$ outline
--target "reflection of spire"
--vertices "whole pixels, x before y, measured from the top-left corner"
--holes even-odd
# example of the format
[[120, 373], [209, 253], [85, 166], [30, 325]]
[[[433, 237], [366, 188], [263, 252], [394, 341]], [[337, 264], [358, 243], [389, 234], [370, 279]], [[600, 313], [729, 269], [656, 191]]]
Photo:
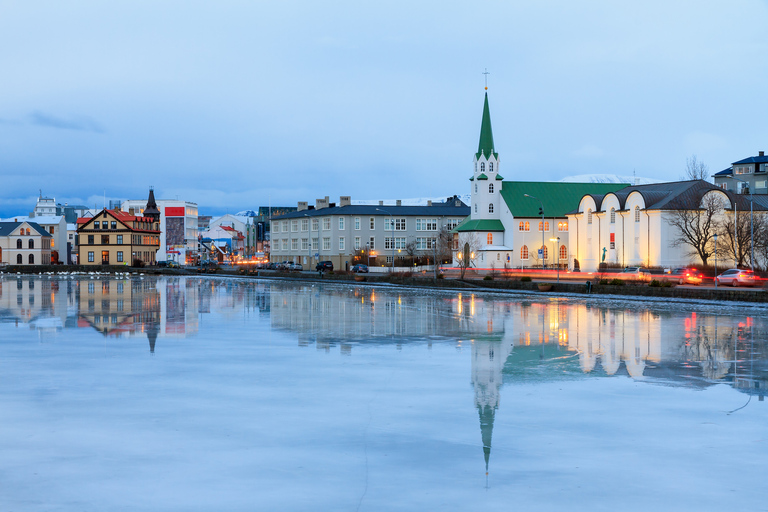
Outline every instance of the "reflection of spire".
[[489, 467], [489, 460], [490, 456], [493, 426], [495, 415], [496, 407], [489, 405], [478, 405], [479, 414], [484, 456], [485, 462], [486, 474], [488, 473]]
[[153, 355], [154, 353], [155, 345], [158, 333], [159, 333], [159, 327], [157, 321], [151, 321], [148, 325], [147, 332], [147, 336], [149, 341], [150, 351]]

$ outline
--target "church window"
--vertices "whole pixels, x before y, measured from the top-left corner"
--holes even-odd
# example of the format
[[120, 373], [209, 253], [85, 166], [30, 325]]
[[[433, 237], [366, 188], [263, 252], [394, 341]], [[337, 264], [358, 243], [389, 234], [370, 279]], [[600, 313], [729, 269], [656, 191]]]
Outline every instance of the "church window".
[[611, 208], [610, 213], [610, 222], [611, 224], [615, 224], [616, 220], [616, 213], [615, 208]]
[[22, 264], [22, 256], [23, 255], [19, 254], [17, 256], [17, 264]]
[[494, 170], [493, 162], [489, 162], [489, 172], [491, 172], [491, 174]]
[[488, 190], [490, 194], [492, 194], [494, 190], [494, 187], [492, 182], [490, 185], [489, 183], [489, 190]]
[[17, 249], [22, 249], [22, 241], [21, 239], [17, 239], [17, 244], [16, 242]]
[[483, 162], [481, 162], [481, 164], [480, 168], [481, 172], [485, 172], [485, 163]]
[[560, 246], [560, 254], [559, 256], [561, 261], [566, 260], [567, 260], [567, 248], [564, 244]]
[[488, 209], [489, 213], [493, 213], [494, 211], [494, 207], [492, 203], [490, 203]]
[[476, 203], [474, 206], [474, 212], [476, 213], [478, 212], [478, 208]]
[[28, 242], [28, 248], [30, 249], [34, 249], [34, 240], [30, 239]]
[[530, 229], [530, 223], [526, 221], [520, 221], [519, 226], [519, 231], [529, 231]]
[[568, 230], [568, 222], [559, 222], [558, 225], [558, 231], [563, 232], [567, 232]]
[[478, 191], [478, 186], [476, 182], [475, 184], [475, 193], [479, 192]]
[[639, 206], [636, 206], [635, 209], [634, 214], [635, 212], [635, 222], [640, 222], [640, 210]]
[[493, 243], [493, 233], [488, 233], [487, 236], [487, 243], [488, 245], [492, 245]]
[[540, 220], [539, 225], [539, 232], [543, 232], [541, 231], [548, 232], [549, 230], [549, 223], [548, 221], [542, 222]]
[[546, 245], [542, 246], [542, 256], [544, 260], [546, 260], [548, 256], [548, 253]]
[[477, 170], [477, 162], [475, 162], [474, 165], [474, 171], [476, 174]]
[[33, 254], [29, 254], [28, 260], [30, 265], [33, 265], [34, 263], [34, 256]]
[[521, 248], [521, 252], [520, 254], [521, 260], [528, 260], [529, 258], [529, 251], [527, 246], [525, 245], [524, 244]]
[[587, 211], [587, 224], [592, 224], [592, 211], [593, 210], [589, 209]]

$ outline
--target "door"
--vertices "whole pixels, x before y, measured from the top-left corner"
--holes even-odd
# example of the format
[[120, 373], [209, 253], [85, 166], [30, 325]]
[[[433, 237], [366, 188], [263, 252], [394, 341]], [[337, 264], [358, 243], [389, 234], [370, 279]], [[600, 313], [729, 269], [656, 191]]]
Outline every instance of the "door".
[[109, 251], [102, 251], [102, 264], [105, 265], [109, 265]]

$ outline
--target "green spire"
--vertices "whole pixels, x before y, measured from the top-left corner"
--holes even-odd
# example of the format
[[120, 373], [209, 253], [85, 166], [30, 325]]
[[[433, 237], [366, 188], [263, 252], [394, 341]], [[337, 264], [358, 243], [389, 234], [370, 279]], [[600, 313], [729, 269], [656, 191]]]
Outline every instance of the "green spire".
[[480, 158], [481, 154], [485, 154], [486, 158], [489, 158], [492, 153], [496, 159], [498, 157], [498, 153], [494, 152], [495, 147], [494, 145], [489, 108], [487, 92], [486, 91], [485, 97], [480, 136], [478, 150], [476, 154], [476, 158]]

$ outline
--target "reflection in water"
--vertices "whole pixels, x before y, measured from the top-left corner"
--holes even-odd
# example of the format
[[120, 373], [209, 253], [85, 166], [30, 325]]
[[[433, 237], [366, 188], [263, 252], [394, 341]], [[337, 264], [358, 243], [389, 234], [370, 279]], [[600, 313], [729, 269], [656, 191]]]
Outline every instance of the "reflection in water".
[[521, 296], [410, 292], [360, 286], [327, 286], [228, 279], [81, 276], [61, 279], [46, 276], [26, 277], [4, 275], [0, 280], [0, 321], [37, 330], [40, 341], [53, 341], [60, 330], [68, 328], [92, 328], [105, 336], [147, 339], [151, 353], [155, 353], [157, 339], [195, 335], [209, 313], [230, 321], [254, 313], [269, 320], [272, 328], [296, 337], [299, 346], [329, 351], [336, 346], [345, 355], [371, 344], [389, 344], [398, 349], [409, 343], [454, 343], [459, 351], [471, 349], [470, 381], [474, 390], [474, 405], [478, 412], [486, 471], [489, 465], [494, 419], [500, 405], [501, 385], [594, 377], [623, 376], [650, 383], [701, 388], [724, 382], [762, 402], [768, 377], [765, 319], [748, 316], [720, 315], [659, 309], [640, 309], [637, 303], [627, 304], [558, 299], [544, 300]]

